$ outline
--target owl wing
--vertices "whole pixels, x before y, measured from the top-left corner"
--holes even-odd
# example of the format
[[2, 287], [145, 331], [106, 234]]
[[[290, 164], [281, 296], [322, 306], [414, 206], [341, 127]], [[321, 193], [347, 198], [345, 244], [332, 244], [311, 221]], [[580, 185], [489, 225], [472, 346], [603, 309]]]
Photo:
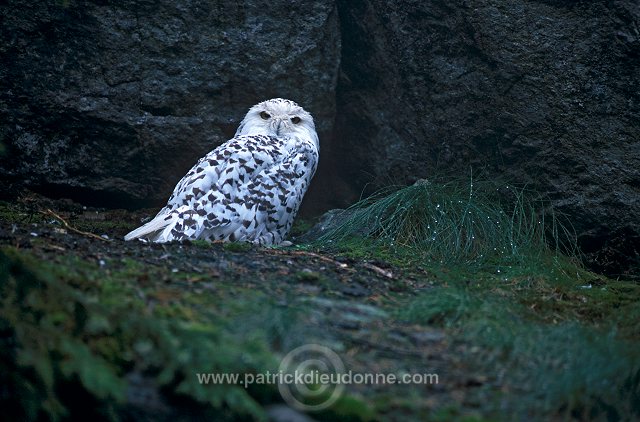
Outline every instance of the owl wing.
[[212, 189], [228, 194], [242, 184], [250, 180], [266, 168], [272, 167], [279, 154], [279, 143], [277, 138], [261, 135], [252, 136], [238, 136], [223, 144], [200, 159], [180, 181], [176, 186], [165, 207], [157, 215], [163, 215], [184, 206], [192, 206], [203, 199]]
[[[310, 147], [293, 148], [281, 139], [262, 135], [246, 135], [236, 137], [217, 148], [199, 160], [177, 185], [166, 205], [153, 220], [125, 236], [125, 240], [141, 237], [149, 237], [156, 241], [166, 241], [175, 239], [207, 237], [213, 239], [247, 240], [246, 233], [259, 234], [275, 228], [271, 218], [275, 218], [279, 222], [287, 217], [289, 208], [295, 215], [317, 164], [317, 151]], [[273, 205], [277, 198], [286, 205], [277, 207], [277, 216], [267, 217], [266, 212], [274, 213]], [[309, 164], [313, 164], [313, 171], [306, 180], [303, 176], [308, 173]], [[290, 221], [286, 228], [285, 233], [290, 227]]]
[[238, 184], [249, 180], [264, 169], [273, 165], [278, 156], [279, 144], [277, 138], [261, 135], [246, 135], [235, 137], [215, 149], [200, 159], [178, 183], [164, 208], [160, 210], [153, 220], [126, 235], [124, 240], [129, 240], [141, 237], [148, 237], [174, 223], [175, 218], [174, 214], [178, 211], [194, 210], [196, 205], [207, 205], [207, 199], [203, 197], [215, 194], [210, 198], [213, 202], [219, 194], [228, 194], [237, 188]]
[[316, 170], [318, 161], [318, 152], [314, 146], [304, 143], [298, 143], [296, 147], [284, 154], [282, 159], [256, 173], [250, 182], [240, 186], [238, 190], [233, 192], [230, 206], [226, 206], [223, 212], [230, 221], [226, 226], [218, 226], [214, 231], [213, 239], [228, 240], [242, 240], [267, 245], [278, 244], [283, 240], [290, 228], [311, 180]]

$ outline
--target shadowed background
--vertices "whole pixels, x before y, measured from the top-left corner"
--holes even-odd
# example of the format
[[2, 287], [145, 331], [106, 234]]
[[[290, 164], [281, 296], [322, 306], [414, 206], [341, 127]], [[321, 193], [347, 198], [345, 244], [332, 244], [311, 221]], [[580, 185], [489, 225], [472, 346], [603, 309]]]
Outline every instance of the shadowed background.
[[498, 176], [547, 194], [557, 209], [569, 215], [592, 268], [617, 274], [637, 268], [640, 238], [640, 7], [635, 1], [590, 2], [508, 1], [244, 1], [71, 1], [5, 2], [2, 6], [0, 57], [0, 138], [5, 150], [0, 161], [5, 197], [24, 186], [51, 196], [72, 198], [88, 205], [133, 208], [160, 206], [194, 161], [232, 136], [249, 106], [275, 95], [295, 100], [314, 115], [321, 141], [321, 165], [302, 209], [307, 216], [354, 202], [365, 187], [405, 184], [440, 173], [467, 177], [471, 168], [489, 178]]

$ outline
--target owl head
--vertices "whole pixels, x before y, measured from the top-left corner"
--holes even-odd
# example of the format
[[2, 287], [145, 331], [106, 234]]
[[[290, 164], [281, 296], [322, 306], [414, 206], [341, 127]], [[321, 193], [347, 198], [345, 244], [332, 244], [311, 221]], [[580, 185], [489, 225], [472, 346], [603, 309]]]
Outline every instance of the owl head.
[[319, 142], [312, 116], [296, 103], [290, 100], [279, 98], [275, 98], [260, 103], [250, 108], [244, 119], [240, 124], [235, 136], [244, 135], [265, 135], [277, 137], [297, 137], [301, 139], [310, 139], [319, 148]]

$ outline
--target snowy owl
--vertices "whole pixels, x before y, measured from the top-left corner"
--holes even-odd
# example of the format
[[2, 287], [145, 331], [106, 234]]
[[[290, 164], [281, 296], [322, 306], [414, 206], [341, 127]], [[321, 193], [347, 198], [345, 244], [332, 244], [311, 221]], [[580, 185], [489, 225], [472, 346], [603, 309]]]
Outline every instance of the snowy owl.
[[312, 116], [295, 102], [285, 99], [277, 98], [262, 102], [250, 108], [233, 138], [210, 152], [198, 161], [176, 186], [166, 205], [154, 219], [126, 235], [125, 240], [144, 238], [157, 242], [188, 239], [201, 239], [211, 241], [244, 241], [267, 246], [281, 244], [290, 229], [294, 218], [317, 167], [319, 155], [319, 142]]

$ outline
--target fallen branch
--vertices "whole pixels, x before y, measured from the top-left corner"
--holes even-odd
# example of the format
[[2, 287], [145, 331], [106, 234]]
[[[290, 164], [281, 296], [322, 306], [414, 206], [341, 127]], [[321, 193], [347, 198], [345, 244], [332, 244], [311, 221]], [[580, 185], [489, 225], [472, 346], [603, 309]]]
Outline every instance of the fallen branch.
[[363, 265], [364, 267], [369, 269], [372, 270], [380, 275], [392, 279], [395, 277], [391, 271], [383, 269], [377, 266], [370, 263], [365, 262]]
[[370, 348], [388, 356], [399, 356], [397, 355], [407, 356], [418, 357], [422, 359], [427, 359], [432, 356], [431, 352], [425, 355], [425, 351], [421, 349], [413, 350], [384, 345], [379, 341], [373, 341], [367, 338], [361, 337], [354, 337], [349, 340], [354, 343], [364, 345]]
[[110, 240], [97, 235], [93, 233], [87, 232], [77, 229], [69, 224], [66, 220], [56, 213], [51, 210], [50, 208], [45, 211], [40, 211], [42, 214], [51, 216], [58, 220], [63, 224], [65, 228], [78, 234], [97, 239], [106, 242], [110, 242]]
[[325, 256], [316, 253], [303, 251], [288, 251], [286, 250], [282, 251], [274, 249], [266, 249], [265, 252], [275, 254], [281, 255], [306, 256], [312, 257], [320, 260], [334, 264], [340, 268], [344, 269], [348, 268], [348, 264], [340, 262]]

